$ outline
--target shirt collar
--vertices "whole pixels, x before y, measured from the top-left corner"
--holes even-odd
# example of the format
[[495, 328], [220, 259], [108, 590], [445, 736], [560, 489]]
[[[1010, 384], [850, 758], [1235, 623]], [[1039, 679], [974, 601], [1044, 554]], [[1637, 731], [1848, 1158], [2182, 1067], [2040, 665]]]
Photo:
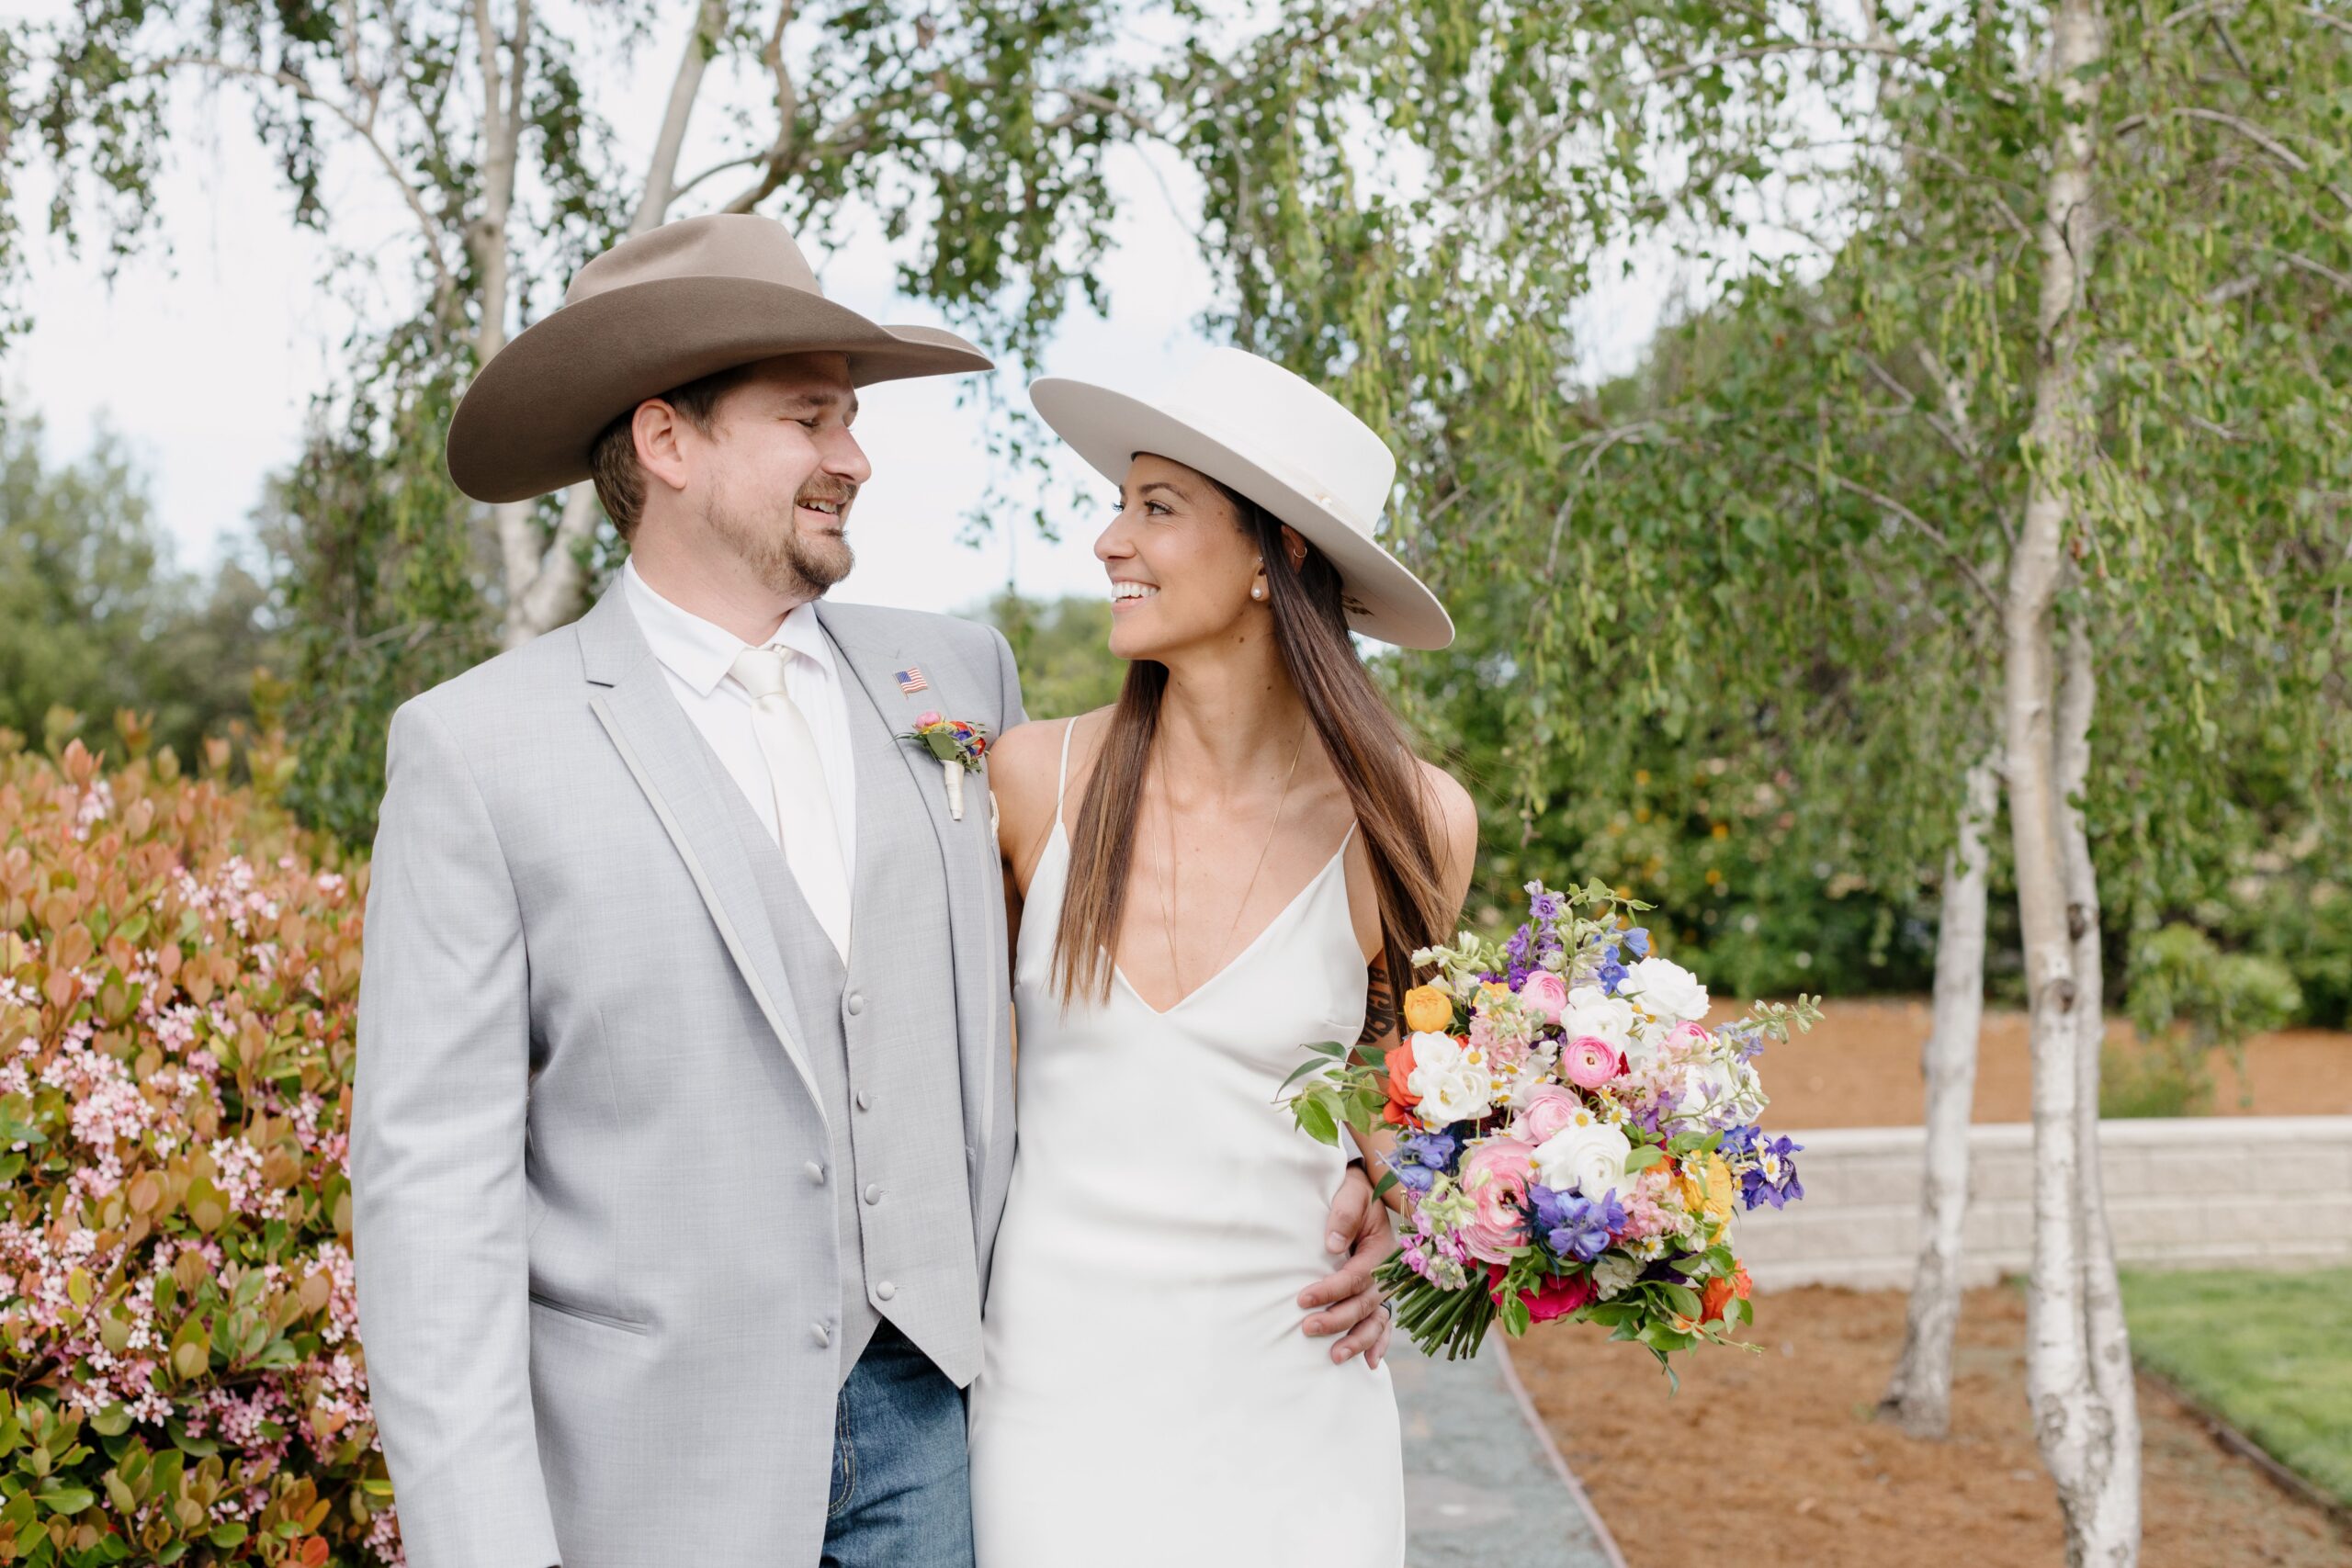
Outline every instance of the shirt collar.
[[[673, 604], [647, 583], [629, 560], [622, 568], [625, 592], [654, 657], [698, 695], [708, 696], [729, 673], [735, 660], [748, 645], [727, 630]], [[831, 649], [819, 622], [812, 601], [789, 611], [776, 633], [763, 646], [786, 648], [814, 660], [829, 676], [835, 672]]]

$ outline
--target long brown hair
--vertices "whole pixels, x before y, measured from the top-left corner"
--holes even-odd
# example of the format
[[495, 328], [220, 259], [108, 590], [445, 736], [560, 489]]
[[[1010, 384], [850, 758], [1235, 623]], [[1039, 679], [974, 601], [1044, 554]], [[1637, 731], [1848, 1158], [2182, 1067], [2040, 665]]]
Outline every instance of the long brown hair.
[[[1378, 900], [1383, 949], [1390, 983], [1400, 990], [1410, 982], [1412, 952], [1446, 940], [1455, 912], [1442, 891], [1424, 787], [1409, 739], [1371, 678], [1348, 634], [1344, 594], [1338, 569], [1310, 544], [1299, 567], [1292, 570], [1281, 522], [1255, 502], [1211, 479], [1234, 507], [1266, 563], [1278, 654], [1349, 796], [1364, 840]], [[1167, 667], [1156, 660], [1132, 660], [1083, 798], [1074, 831], [1052, 965], [1053, 984], [1065, 1004], [1080, 995], [1107, 998], [1127, 889], [1131, 842], [1168, 679]]]

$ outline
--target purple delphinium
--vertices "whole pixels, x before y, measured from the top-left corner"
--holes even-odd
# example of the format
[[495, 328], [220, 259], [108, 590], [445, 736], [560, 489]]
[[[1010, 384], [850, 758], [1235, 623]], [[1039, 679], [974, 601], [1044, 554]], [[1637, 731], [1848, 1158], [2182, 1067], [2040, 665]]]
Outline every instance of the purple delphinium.
[[1531, 1184], [1528, 1190], [1536, 1231], [1555, 1256], [1564, 1262], [1591, 1262], [1608, 1248], [1613, 1234], [1624, 1229], [1628, 1219], [1613, 1190], [1596, 1201], [1573, 1193], [1560, 1192], [1539, 1184]]
[[1521, 924], [1504, 946], [1508, 963], [1505, 981], [1511, 989], [1517, 990], [1537, 965], [1532, 954], [1534, 934], [1531, 927]]
[[1645, 1106], [1627, 1108], [1630, 1119], [1655, 1137], [1663, 1137], [1663, 1123], [1671, 1118], [1684, 1097], [1684, 1091], [1679, 1089], [1668, 1089], [1661, 1091], [1654, 1100]]
[[1596, 977], [1601, 985], [1606, 995], [1614, 996], [1620, 984], [1627, 977], [1629, 971], [1620, 961], [1620, 949], [1617, 943], [1610, 942], [1601, 951], [1601, 963], [1596, 972]]
[[1464, 1139], [1457, 1134], [1448, 1131], [1419, 1134], [1399, 1139], [1389, 1165], [1400, 1182], [1416, 1194], [1425, 1194], [1431, 1189], [1438, 1174], [1453, 1172], [1464, 1146]]
[[1400, 1139], [1396, 1146], [1399, 1156], [1435, 1171], [1451, 1173], [1462, 1150], [1463, 1139], [1450, 1130], [1414, 1134]]
[[1625, 946], [1638, 958], [1649, 957], [1650, 942], [1650, 933], [1645, 928], [1633, 928], [1626, 931], [1623, 939]]
[[1730, 1128], [1725, 1133], [1717, 1150], [1726, 1161], [1734, 1161], [1747, 1156], [1755, 1147], [1761, 1134], [1759, 1126], [1753, 1123]]
[[1537, 921], [1548, 924], [1556, 922], [1564, 910], [1564, 900], [1556, 894], [1546, 890], [1534, 892], [1531, 898], [1531, 913]]
[[[1750, 1211], [1767, 1202], [1778, 1211], [1789, 1201], [1803, 1199], [1804, 1190], [1792, 1156], [1804, 1146], [1784, 1136], [1774, 1139], [1759, 1139], [1754, 1147], [1765, 1164], [1750, 1168], [1742, 1174], [1744, 1206]], [[1767, 1175], [1767, 1166], [1776, 1174]]]

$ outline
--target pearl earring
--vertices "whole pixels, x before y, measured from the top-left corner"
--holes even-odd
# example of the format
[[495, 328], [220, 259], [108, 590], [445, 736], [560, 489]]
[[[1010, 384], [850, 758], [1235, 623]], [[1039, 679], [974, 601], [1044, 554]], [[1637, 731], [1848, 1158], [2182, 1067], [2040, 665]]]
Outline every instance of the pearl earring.
[[1252, 586], [1250, 595], [1253, 600], [1261, 600], [1264, 596], [1262, 587]]

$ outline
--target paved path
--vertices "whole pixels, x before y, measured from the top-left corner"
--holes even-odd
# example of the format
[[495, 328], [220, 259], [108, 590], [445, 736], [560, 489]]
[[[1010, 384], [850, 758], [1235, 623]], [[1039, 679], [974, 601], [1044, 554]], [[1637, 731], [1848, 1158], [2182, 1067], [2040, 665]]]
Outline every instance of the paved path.
[[1402, 1420], [1409, 1540], [1407, 1568], [1625, 1568], [1613, 1542], [1532, 1417], [1506, 1366], [1498, 1332], [1474, 1361], [1430, 1361], [1402, 1343], [1390, 1362]]

